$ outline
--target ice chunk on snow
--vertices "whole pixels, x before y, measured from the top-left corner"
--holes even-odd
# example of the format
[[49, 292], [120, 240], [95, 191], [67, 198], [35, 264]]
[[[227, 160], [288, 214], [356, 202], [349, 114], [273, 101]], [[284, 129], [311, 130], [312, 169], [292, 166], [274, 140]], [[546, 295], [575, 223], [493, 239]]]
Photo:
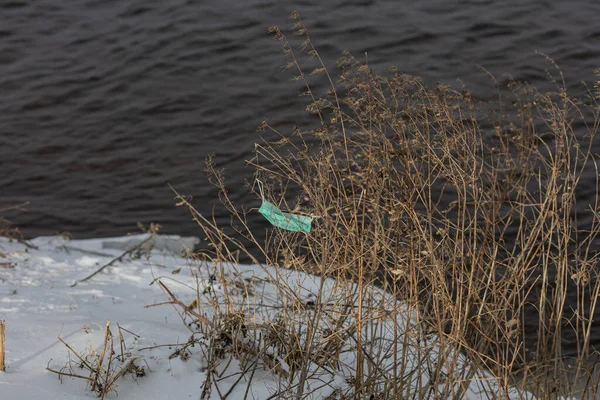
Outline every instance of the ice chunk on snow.
[[[182, 253], [187, 247], [192, 249], [200, 242], [199, 238], [193, 237], [182, 237], [175, 235], [171, 236], [165, 235], [156, 235], [149, 240], [149, 242], [154, 249], [161, 251], [165, 251], [177, 254]], [[141, 243], [149, 238], [149, 234], [141, 234], [118, 238], [107, 239], [102, 241], [102, 249], [113, 249], [126, 251], [140, 245]]]

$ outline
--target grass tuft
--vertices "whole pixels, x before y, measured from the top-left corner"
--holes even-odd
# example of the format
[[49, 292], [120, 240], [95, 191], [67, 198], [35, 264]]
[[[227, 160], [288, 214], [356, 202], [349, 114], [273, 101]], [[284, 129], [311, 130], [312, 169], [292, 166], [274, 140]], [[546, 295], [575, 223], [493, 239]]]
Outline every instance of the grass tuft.
[[100, 398], [104, 399], [106, 395], [116, 390], [117, 380], [127, 374], [138, 378], [146, 375], [145, 367], [135, 364], [141, 360], [127, 352], [123, 331], [138, 338], [138, 335], [118, 326], [118, 338], [116, 342], [110, 326], [110, 321], [107, 321], [103, 343], [99, 349], [91, 349], [85, 353], [79, 352], [59, 337], [59, 341], [67, 347], [69, 354], [75, 356], [75, 360], [70, 360], [64, 367], [58, 370], [47, 367], [47, 371], [57, 374], [60, 381], [66, 377], [85, 380], [92, 391]]

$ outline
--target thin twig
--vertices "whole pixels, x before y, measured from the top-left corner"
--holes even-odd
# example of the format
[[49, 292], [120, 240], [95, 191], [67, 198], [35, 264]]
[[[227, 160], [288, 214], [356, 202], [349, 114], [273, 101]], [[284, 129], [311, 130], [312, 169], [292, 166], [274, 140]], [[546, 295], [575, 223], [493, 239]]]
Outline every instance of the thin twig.
[[72, 287], [76, 286], [79, 283], [85, 282], [104, 270], [106, 268], [112, 265], [116, 262], [122, 260], [122, 258], [140, 249], [145, 244], [151, 240], [154, 236], [150, 236], [132, 248], [126, 251], [122, 254], [101, 267], [93, 273], [84, 278], [80, 280], [75, 281], [71, 286]]
[[93, 381], [92, 378], [84, 376], [71, 373], [67, 373], [59, 371], [57, 371], [51, 368], [47, 367], [46, 370], [50, 372], [52, 372], [59, 375], [59, 379], [60, 378], [63, 376], [67, 376], [82, 379], [89, 381]]
[[2, 213], [10, 211], [25, 211], [24, 207], [30, 204], [28, 203], [30, 202], [24, 202], [22, 203], [0, 209], [0, 213]]

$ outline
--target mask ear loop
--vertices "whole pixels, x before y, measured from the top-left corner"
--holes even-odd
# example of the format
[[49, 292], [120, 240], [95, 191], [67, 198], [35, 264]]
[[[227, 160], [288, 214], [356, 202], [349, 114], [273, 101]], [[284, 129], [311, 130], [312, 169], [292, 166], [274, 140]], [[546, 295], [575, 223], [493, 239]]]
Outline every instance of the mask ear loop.
[[257, 177], [256, 182], [258, 186], [261, 197], [261, 199], [264, 203], [265, 199], [263, 185], [263, 184]]
[[[262, 181], [260, 179], [256, 178], [255, 181], [258, 187], [262, 202], [265, 202], [264, 189], [264, 185]], [[312, 219], [316, 219], [323, 218], [323, 216], [317, 215], [309, 215]], [[364, 194], [364, 191], [361, 195], [361, 199], [362, 198], [362, 194]]]

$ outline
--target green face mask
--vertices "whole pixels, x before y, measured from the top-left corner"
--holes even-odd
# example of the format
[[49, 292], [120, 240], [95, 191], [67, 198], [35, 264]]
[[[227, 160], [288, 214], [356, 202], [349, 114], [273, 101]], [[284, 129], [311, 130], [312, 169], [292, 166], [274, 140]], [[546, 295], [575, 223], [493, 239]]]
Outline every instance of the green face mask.
[[310, 233], [311, 227], [312, 217], [297, 215], [280, 211], [275, 205], [265, 200], [264, 199], [259, 211], [272, 225], [273, 225], [286, 230]]

